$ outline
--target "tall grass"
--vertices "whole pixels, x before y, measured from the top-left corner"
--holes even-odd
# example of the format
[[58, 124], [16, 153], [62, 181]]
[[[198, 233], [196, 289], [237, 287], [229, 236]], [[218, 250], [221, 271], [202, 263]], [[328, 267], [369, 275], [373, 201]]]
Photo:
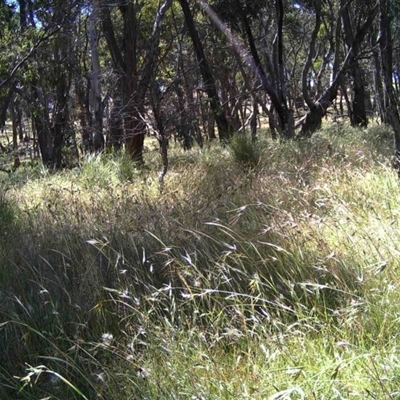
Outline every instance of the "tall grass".
[[396, 398], [399, 384], [398, 333], [398, 206], [399, 190], [396, 175], [391, 171], [385, 132], [375, 127], [367, 131], [328, 128], [306, 142], [282, 143], [259, 141], [253, 158], [250, 142], [235, 142], [231, 148], [212, 146], [203, 152], [184, 153], [172, 148], [169, 171], [161, 194], [157, 177], [160, 161], [154, 153], [147, 154], [147, 170], [138, 170], [124, 157], [108, 156], [88, 158], [79, 169], [53, 175], [32, 166], [23, 167], [2, 183], [7, 190], [0, 198], [0, 257], [0, 355], [0, 399], [171, 399]]

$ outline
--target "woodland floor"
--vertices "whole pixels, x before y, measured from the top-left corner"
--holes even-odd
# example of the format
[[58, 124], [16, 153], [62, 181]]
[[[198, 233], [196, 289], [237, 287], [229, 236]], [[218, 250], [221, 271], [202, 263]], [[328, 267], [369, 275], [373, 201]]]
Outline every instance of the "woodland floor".
[[[376, 125], [364, 130], [329, 124], [307, 141], [275, 142], [262, 132], [256, 145], [244, 136], [236, 138], [230, 146], [222, 147], [215, 143], [185, 152], [172, 143], [169, 149], [169, 171], [161, 188], [157, 177], [161, 167], [160, 155], [149, 141], [146, 147], [144, 168], [138, 169], [122, 154], [81, 157], [81, 167], [53, 173], [28, 157], [14, 173], [0, 172], [0, 399], [208, 399], [400, 399], [399, 318], [400, 191], [397, 174], [391, 169], [391, 133], [387, 127]], [[0, 159], [6, 169], [9, 161], [3, 154]]]

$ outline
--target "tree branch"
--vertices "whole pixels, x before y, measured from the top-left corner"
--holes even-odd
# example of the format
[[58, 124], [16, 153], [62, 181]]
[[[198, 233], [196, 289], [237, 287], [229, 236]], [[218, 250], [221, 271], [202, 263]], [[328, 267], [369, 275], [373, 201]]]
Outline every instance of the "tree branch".
[[0, 89], [8, 84], [18, 71], [27, 61], [35, 52], [42, 43], [51, 37], [61, 29], [61, 26], [58, 26], [57, 28], [52, 31], [48, 33], [46, 33], [33, 45], [29, 51], [22, 60], [19, 61], [14, 67], [10, 73], [10, 75], [0, 83]]

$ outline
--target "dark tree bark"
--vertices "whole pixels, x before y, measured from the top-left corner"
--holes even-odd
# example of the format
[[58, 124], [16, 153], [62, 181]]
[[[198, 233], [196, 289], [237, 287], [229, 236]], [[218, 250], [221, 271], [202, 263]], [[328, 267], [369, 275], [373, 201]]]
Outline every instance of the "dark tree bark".
[[322, 24], [321, 17], [321, 6], [318, 0], [315, 4], [315, 26], [311, 35], [310, 45], [307, 57], [302, 73], [302, 93], [304, 100], [309, 108], [310, 109], [314, 107], [314, 103], [310, 95], [308, 87], [308, 75], [312, 65], [315, 56], [316, 50], [316, 45], [319, 32]]
[[[336, 50], [335, 55], [335, 59], [333, 67], [334, 79], [328, 88], [321, 94], [317, 100], [310, 105], [310, 109], [302, 123], [301, 136], [311, 136], [316, 130], [320, 129], [322, 123], [322, 119], [326, 114], [327, 110], [336, 98], [338, 89], [351, 65], [355, 61], [357, 53], [356, 54], [355, 49], [359, 49], [366, 34], [372, 25], [379, 10], [378, 5], [377, 5], [371, 9], [365, 22], [358, 28], [353, 40], [340, 69], [339, 68], [339, 62], [340, 52]], [[342, 15], [349, 3], [347, 1], [340, 11]]]
[[294, 137], [293, 110], [289, 109], [285, 91], [285, 81], [283, 73], [284, 66], [283, 61], [283, 3], [279, 0], [276, 4], [278, 23], [277, 52], [277, 59], [275, 63], [274, 70], [276, 75], [276, 81], [279, 83], [277, 89], [270, 83], [265, 72], [261, 62], [250, 25], [239, 0], [235, 0], [235, 8], [239, 16], [248, 40], [251, 55], [256, 74], [260, 80], [263, 88], [269, 96], [279, 118], [279, 126], [281, 133], [284, 138], [289, 139]]
[[[165, 0], [160, 6], [156, 15], [152, 33], [148, 43], [148, 51], [144, 59], [143, 67], [139, 72], [137, 60], [138, 56], [137, 44], [139, 32], [138, 31], [138, 22], [136, 6], [133, 2], [122, 2], [119, 6], [122, 15], [123, 23], [123, 41], [124, 45], [123, 52], [119, 49], [114, 33], [111, 19], [108, 8], [103, 8], [102, 16], [103, 20], [103, 28], [105, 31], [105, 36], [114, 64], [124, 97], [124, 112], [126, 143], [126, 150], [133, 160], [139, 164], [143, 164], [143, 150], [146, 126], [143, 120], [144, 108], [144, 103], [147, 91], [154, 75], [156, 60], [158, 56], [160, 35], [162, 26], [162, 22], [166, 13], [172, 4], [172, 0]], [[119, 131], [119, 127], [115, 130]]]
[[258, 104], [256, 100], [254, 98], [253, 100], [252, 109], [253, 107], [252, 113], [250, 119], [250, 128], [251, 132], [252, 140], [254, 143], [257, 139], [257, 133], [258, 113]]
[[109, 131], [107, 137], [107, 141], [106, 145], [109, 150], [113, 148], [116, 150], [120, 150], [123, 145], [124, 134], [123, 127], [122, 106], [123, 102], [118, 94], [113, 99], [113, 103], [111, 108], [109, 120], [108, 125]]
[[163, 98], [160, 88], [156, 82], [150, 92], [151, 106], [154, 118], [155, 123], [155, 127], [157, 131], [157, 138], [159, 142], [160, 146], [160, 151], [162, 162], [162, 168], [159, 175], [160, 192], [163, 188], [164, 179], [167, 173], [168, 169], [169, 160], [168, 159], [168, 138], [166, 132], [166, 127], [168, 118], [165, 114], [165, 110], [162, 106]]
[[27, 7], [26, 0], [18, 0], [19, 8], [20, 19], [20, 23], [21, 31], [24, 32], [26, 28], [27, 22]]
[[110, 13], [111, 4], [109, 6], [107, 0], [96, 0], [100, 4], [96, 4], [100, 12], [102, 24], [102, 31], [110, 53], [113, 69], [113, 74], [115, 77], [115, 85], [113, 86], [111, 95], [113, 102], [108, 123], [109, 129], [107, 133], [107, 148], [109, 149], [113, 148], [117, 150], [121, 149], [123, 144], [124, 138], [123, 117], [122, 112], [125, 101], [125, 79], [124, 79], [126, 67], [124, 58], [115, 36], [113, 25]]
[[125, 74], [124, 79], [124, 84], [125, 94], [124, 92], [125, 119], [126, 148], [133, 160], [139, 164], [143, 164], [143, 150], [145, 131], [145, 127], [143, 121], [141, 121], [141, 115], [143, 111], [143, 104], [137, 101], [138, 89], [137, 52], [137, 47], [138, 33], [137, 29], [138, 23], [134, 2], [129, 2], [125, 5], [120, 7], [123, 19], [124, 55]]
[[386, 111], [389, 123], [393, 129], [394, 135], [394, 160], [393, 164], [400, 178], [400, 118], [397, 101], [393, 87], [393, 42], [391, 30], [390, 5], [390, 0], [379, 0], [380, 20], [380, 37], [379, 41], [383, 79], [387, 97]]
[[103, 110], [100, 75], [100, 59], [98, 47], [99, 41], [96, 26], [98, 15], [97, 4], [93, 3], [93, 10], [89, 18], [89, 32], [92, 68], [91, 81], [91, 87], [92, 91], [91, 99], [93, 114], [92, 126], [93, 134], [93, 150], [96, 152], [101, 152], [104, 148], [103, 123]]
[[378, 114], [380, 119], [382, 123], [387, 124], [388, 120], [386, 109], [386, 98], [385, 93], [383, 87], [382, 72], [380, 54], [380, 50], [373, 49], [374, 71], [374, 86], [376, 91], [375, 96], [375, 101]]
[[[0, 97], [0, 102], [1, 106], [0, 111], [0, 129], [3, 130], [5, 126], [7, 118], [7, 113], [11, 99], [14, 93], [15, 88], [15, 84], [11, 84], [6, 93], [2, 93]], [[5, 90], [5, 88], [2, 89]]]
[[12, 127], [13, 145], [13, 151], [14, 163], [13, 168], [14, 170], [20, 166], [20, 160], [18, 152], [18, 131], [19, 125], [18, 112], [19, 112], [17, 103], [15, 100], [12, 105], [10, 110], [11, 112]]
[[[253, 109], [254, 107], [253, 115], [255, 122], [252, 118], [251, 123], [251, 128], [252, 132], [256, 132], [256, 128], [253, 124], [257, 122], [258, 107], [261, 107], [264, 114], [268, 116], [268, 121], [271, 132], [273, 139], [277, 139], [275, 120], [273, 113], [273, 104], [271, 110], [267, 108], [266, 103], [257, 93], [253, 88], [252, 82], [248, 75], [244, 69], [238, 54], [236, 52], [236, 57], [246, 90], [250, 93], [252, 93], [253, 101]], [[254, 137], [254, 135], [251, 136]]]
[[80, 123], [81, 131], [81, 136], [83, 151], [87, 153], [92, 150], [92, 139], [90, 123], [91, 116], [90, 113], [89, 97], [90, 85], [90, 81], [91, 80], [87, 79], [87, 85], [82, 82], [76, 82], [75, 85], [76, 100], [77, 100], [78, 115], [77, 115]]
[[39, 89], [38, 85], [32, 84], [32, 116], [40, 153], [42, 158], [42, 161], [45, 166], [51, 166], [52, 158], [52, 137], [50, 129], [49, 115], [48, 114], [47, 105], [44, 100], [42, 91]]
[[204, 85], [204, 88], [210, 101], [210, 105], [218, 130], [220, 141], [226, 141], [232, 136], [233, 131], [223, 111], [217, 91], [215, 80], [207, 61], [200, 38], [196, 29], [192, 13], [189, 7], [187, 0], [179, 0], [184, 15], [187, 28], [192, 41], [198, 62]]
[[56, 0], [54, 3], [54, 16], [55, 20], [61, 27], [60, 33], [54, 45], [54, 67], [53, 72], [55, 77], [54, 82], [56, 86], [55, 91], [56, 92], [52, 114], [52, 123], [51, 130], [53, 138], [51, 167], [59, 170], [62, 166], [62, 151], [67, 134], [72, 134], [70, 120], [69, 103], [73, 72], [75, 71], [76, 57], [73, 44], [73, 27], [76, 21], [76, 10], [71, 5], [62, 0]]
[[[55, 81], [57, 82], [55, 104], [53, 111], [52, 131], [53, 141], [51, 167], [54, 169], [60, 169], [62, 165], [62, 150], [64, 143], [65, 136], [67, 132], [69, 123], [69, 102], [68, 104], [69, 95], [72, 79], [72, 72], [73, 68], [72, 64], [71, 43], [72, 39], [70, 29], [71, 28], [70, 23], [73, 20], [67, 22], [61, 33], [60, 42], [60, 46], [55, 48], [54, 60], [57, 66], [54, 71], [57, 78]], [[64, 10], [61, 6], [60, 13]]]
[[358, 126], [365, 127], [368, 125], [368, 121], [365, 106], [365, 88], [363, 80], [363, 71], [357, 58], [360, 52], [360, 43], [354, 41], [354, 37], [351, 18], [350, 17], [349, 7], [345, 7], [342, 18], [345, 41], [349, 49], [353, 45], [354, 59], [350, 66], [350, 73], [353, 79], [353, 89], [354, 93], [351, 108], [349, 109], [350, 113], [350, 121], [353, 126]]

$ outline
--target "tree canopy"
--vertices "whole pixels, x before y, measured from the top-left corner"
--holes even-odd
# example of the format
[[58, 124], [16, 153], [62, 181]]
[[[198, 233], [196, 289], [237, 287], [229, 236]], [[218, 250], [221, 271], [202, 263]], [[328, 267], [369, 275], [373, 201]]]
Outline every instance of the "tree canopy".
[[[143, 148], [146, 135], [155, 135], [162, 144], [174, 135], [187, 150], [195, 141], [200, 145], [215, 138], [226, 141], [234, 134], [250, 129], [257, 137], [257, 117], [264, 115], [273, 138], [293, 139], [312, 135], [320, 126], [324, 117], [347, 120], [354, 126], [366, 126], [373, 118], [390, 124], [398, 136], [396, 105], [385, 107], [398, 96], [400, 53], [390, 43], [399, 35], [398, 1], [325, 0], [321, 1], [255, 0], [142, 1], [76, 0], [19, 0], [0, 2], [0, 59], [0, 122], [4, 129], [7, 120], [11, 120], [20, 132], [19, 139], [32, 140], [44, 164], [52, 168], [60, 168], [82, 152], [125, 149], [136, 162], [143, 163]], [[390, 41], [382, 47], [382, 40]]]

